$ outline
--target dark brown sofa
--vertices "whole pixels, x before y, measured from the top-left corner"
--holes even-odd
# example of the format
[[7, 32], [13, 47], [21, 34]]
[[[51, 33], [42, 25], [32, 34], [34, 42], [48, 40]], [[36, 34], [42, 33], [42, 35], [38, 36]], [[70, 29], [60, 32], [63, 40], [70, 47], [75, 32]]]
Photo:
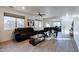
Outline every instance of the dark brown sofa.
[[30, 36], [36, 35], [38, 32], [39, 31], [34, 31], [34, 29], [32, 28], [18, 28], [16, 29], [15, 29], [14, 33], [16, 41], [21, 42], [19, 41], [23, 41], [30, 38]]

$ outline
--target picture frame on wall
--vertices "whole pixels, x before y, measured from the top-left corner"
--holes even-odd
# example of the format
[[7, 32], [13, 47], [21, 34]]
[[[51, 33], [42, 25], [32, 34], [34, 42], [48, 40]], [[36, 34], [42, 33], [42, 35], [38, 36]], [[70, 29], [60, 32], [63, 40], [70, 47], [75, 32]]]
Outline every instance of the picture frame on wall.
[[34, 20], [28, 19], [28, 26], [34, 26]]

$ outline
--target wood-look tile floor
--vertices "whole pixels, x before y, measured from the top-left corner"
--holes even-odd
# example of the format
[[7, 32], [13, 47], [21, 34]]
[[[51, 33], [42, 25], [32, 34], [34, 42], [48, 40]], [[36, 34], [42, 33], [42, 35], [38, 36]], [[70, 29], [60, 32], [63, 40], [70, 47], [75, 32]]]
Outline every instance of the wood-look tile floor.
[[58, 40], [50, 39], [52, 40], [48, 40], [41, 43], [35, 46], [31, 46], [33, 45], [29, 44], [29, 40], [28, 40], [21, 42], [7, 41], [8, 42], [2, 43], [0, 45], [0, 52], [76, 52], [74, 51], [78, 52], [73, 48], [75, 48], [71, 40]]
[[60, 32], [57, 38], [58, 39], [54, 39], [52, 38], [51, 40], [47, 40], [38, 44], [39, 45], [34, 46], [30, 44], [29, 45], [29, 40], [28, 40], [21, 42], [9, 41], [1, 43], [0, 44], [0, 52], [78, 52], [78, 49], [76, 45], [74, 40], [73, 39], [73, 38], [68, 37], [70, 36], [63, 36]]

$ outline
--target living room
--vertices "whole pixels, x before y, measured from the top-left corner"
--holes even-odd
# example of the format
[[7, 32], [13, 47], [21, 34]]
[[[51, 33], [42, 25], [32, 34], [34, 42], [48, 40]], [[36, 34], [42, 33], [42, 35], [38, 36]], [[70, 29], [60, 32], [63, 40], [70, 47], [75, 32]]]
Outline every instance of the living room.
[[[32, 52], [45, 52], [46, 51], [46, 52], [57, 52], [57, 51], [60, 52], [61, 51], [71, 52], [71, 51], [74, 51], [75, 52], [75, 51], [78, 51], [78, 48], [79, 48], [78, 40], [77, 40], [78, 39], [78, 36], [75, 33], [77, 31], [78, 28], [77, 28], [78, 23], [77, 24], [78, 20], [76, 21], [74, 20], [74, 22], [76, 22], [76, 24], [74, 23], [75, 24], [74, 27], [73, 27], [73, 19], [78, 19], [79, 16], [77, 15], [76, 17], [75, 14], [77, 14], [79, 12], [77, 11], [79, 9], [79, 7], [71, 7], [70, 5], [68, 8], [67, 6], [63, 7], [63, 6], [2, 6], [0, 7], [0, 47], [1, 47], [0, 51], [13, 51], [13, 52], [18, 52], [18, 51], [27, 51], [27, 52], [31, 52], [32, 51]], [[73, 32], [73, 28], [75, 29]], [[74, 37], [73, 37], [73, 34], [74, 34]], [[74, 9], [73, 11], [72, 9]], [[58, 27], [58, 30], [57, 30]], [[72, 19], [70, 20], [70, 19]], [[72, 34], [70, 35], [70, 34]], [[23, 35], [21, 36], [21, 35]], [[73, 39], [73, 38], [75, 38]], [[53, 46], [51, 47], [51, 46]], [[60, 48], [60, 47], [62, 47]], [[74, 32], [74, 33], [73, 33]], [[19, 33], [19, 34], [18, 33]], [[30, 38], [29, 38], [30, 37]], [[74, 48], [73, 48], [74, 47]]]

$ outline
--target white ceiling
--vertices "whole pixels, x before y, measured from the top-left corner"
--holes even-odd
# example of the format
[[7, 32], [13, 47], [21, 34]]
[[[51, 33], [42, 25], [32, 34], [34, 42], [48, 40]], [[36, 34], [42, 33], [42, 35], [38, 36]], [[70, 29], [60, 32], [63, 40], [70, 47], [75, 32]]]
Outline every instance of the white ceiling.
[[[45, 16], [48, 17], [59, 16], [63, 16], [67, 14], [68, 13], [70, 15], [75, 14], [79, 14], [79, 7], [77, 6], [24, 6], [26, 8], [22, 9], [23, 6], [13, 6], [14, 7], [10, 9], [16, 10], [20, 12], [32, 15], [37, 15], [37, 12], [40, 12], [46, 14]], [[8, 8], [10, 8], [9, 6]]]

